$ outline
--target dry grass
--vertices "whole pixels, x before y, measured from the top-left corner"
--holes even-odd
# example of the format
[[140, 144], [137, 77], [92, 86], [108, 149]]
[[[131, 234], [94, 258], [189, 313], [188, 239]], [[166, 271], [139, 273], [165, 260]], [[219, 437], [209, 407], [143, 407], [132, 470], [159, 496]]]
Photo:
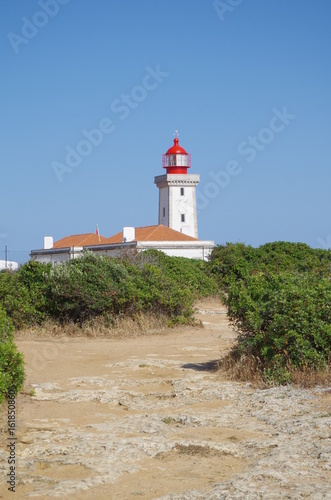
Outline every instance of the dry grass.
[[267, 385], [264, 379], [260, 361], [256, 358], [252, 356], [243, 356], [239, 359], [231, 350], [227, 355], [218, 362], [219, 372], [227, 379], [235, 381], [250, 382], [255, 388], [266, 388]]
[[99, 338], [133, 338], [141, 336], [161, 334], [165, 334], [169, 329], [167, 325], [168, 319], [162, 316], [142, 314], [133, 318], [129, 317], [119, 317], [114, 319], [111, 324], [102, 318], [98, 318], [83, 325], [82, 329], [78, 324], [71, 323], [67, 323], [62, 326], [55, 322], [50, 320], [41, 326], [33, 327], [15, 332], [15, 339], [42, 339], [58, 337], [76, 337]]
[[324, 370], [314, 370], [310, 368], [305, 368], [301, 370], [293, 368], [289, 370], [291, 374], [291, 378], [292, 384], [301, 386], [302, 387], [327, 386], [331, 386], [331, 368], [329, 364]]
[[[260, 360], [253, 356], [242, 356], [240, 359], [235, 352], [231, 352], [218, 362], [219, 372], [227, 379], [251, 383], [254, 388], [266, 388], [272, 386], [277, 385], [277, 381], [267, 380], [264, 374], [263, 366]], [[329, 363], [324, 370], [320, 369], [314, 369], [310, 367], [297, 368], [290, 365], [285, 368], [290, 376], [291, 384], [306, 388], [320, 386], [326, 387], [331, 386], [331, 366]]]

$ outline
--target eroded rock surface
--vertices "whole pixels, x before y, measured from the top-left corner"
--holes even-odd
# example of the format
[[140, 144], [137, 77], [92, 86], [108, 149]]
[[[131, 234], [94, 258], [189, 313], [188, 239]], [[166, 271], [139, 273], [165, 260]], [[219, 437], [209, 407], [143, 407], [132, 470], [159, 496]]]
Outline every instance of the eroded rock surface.
[[[20, 395], [17, 399], [17, 446], [18, 498], [115, 499], [224, 499], [331, 498], [331, 406], [331, 391], [326, 389], [307, 390], [290, 387], [255, 390], [249, 385], [222, 380], [215, 368], [222, 353], [229, 349], [235, 335], [228, 326], [224, 308], [214, 300], [199, 304], [197, 316], [204, 324], [204, 328], [179, 328], [166, 335], [117, 340], [62, 339], [54, 340], [24, 340], [19, 342], [20, 349], [25, 353], [28, 377], [27, 386], [36, 392], [32, 397]], [[7, 453], [4, 434], [0, 453], [3, 478], [7, 473]], [[3, 485], [2, 498], [12, 498]], [[37, 349], [44, 354], [36, 360]]]

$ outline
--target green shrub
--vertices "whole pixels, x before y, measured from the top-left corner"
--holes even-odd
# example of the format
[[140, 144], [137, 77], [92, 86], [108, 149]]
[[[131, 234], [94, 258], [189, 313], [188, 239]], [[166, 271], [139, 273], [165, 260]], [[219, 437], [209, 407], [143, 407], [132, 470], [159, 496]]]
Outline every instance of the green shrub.
[[193, 311], [192, 307], [194, 299], [192, 291], [187, 287], [179, 284], [160, 267], [149, 263], [145, 263], [141, 270], [136, 268], [135, 270], [131, 269], [131, 275], [133, 280], [135, 292], [135, 305], [138, 310], [151, 312], [155, 314], [162, 314], [167, 316], [174, 322], [178, 321], [182, 322], [184, 318], [189, 319]]
[[47, 303], [52, 316], [59, 319], [63, 322], [70, 321], [78, 322], [82, 325], [86, 321], [102, 315], [110, 319], [118, 315], [133, 315], [143, 312], [165, 315], [173, 322], [184, 322], [190, 319], [193, 312], [192, 308], [195, 298], [216, 293], [218, 289], [214, 280], [206, 275], [202, 263], [191, 261], [187, 259], [179, 259], [168, 257], [160, 252], [151, 251], [140, 254], [132, 254], [115, 259], [86, 252], [79, 258], [69, 262], [58, 265], [46, 275], [47, 285]]
[[6, 315], [5, 311], [0, 308], [0, 403], [2, 403], [5, 397], [11, 394], [16, 395], [23, 386], [25, 378], [24, 367], [24, 362], [23, 355], [17, 351], [17, 347], [13, 342], [13, 326], [11, 321]]
[[228, 290], [228, 313], [231, 320], [239, 331], [238, 344], [235, 348], [238, 356], [250, 355], [259, 359], [266, 378], [276, 379], [280, 382], [289, 382], [289, 374], [287, 370], [290, 366], [298, 368], [312, 367], [318, 369], [323, 369], [328, 361], [331, 343], [331, 284], [328, 277], [320, 278], [313, 274], [271, 273], [258, 272], [257, 274], [248, 276], [243, 280], [231, 283]]
[[50, 272], [50, 265], [47, 265], [31, 261], [24, 265], [17, 271], [0, 271], [0, 303], [14, 324], [15, 328], [19, 329], [42, 322], [47, 315], [48, 306], [46, 295], [46, 287], [47, 285], [45, 277]]
[[320, 276], [324, 276], [330, 274], [331, 264], [331, 251], [310, 248], [308, 245], [301, 243], [279, 242], [275, 242], [266, 244], [256, 248], [239, 243], [235, 244], [229, 243], [217, 246], [212, 253], [211, 260], [208, 267], [210, 274], [214, 276], [220, 286], [226, 289], [233, 281], [244, 279], [248, 276], [261, 271], [278, 273], [282, 271], [287, 272], [308, 272]]
[[0, 344], [0, 404], [5, 397], [11, 394], [17, 395], [19, 391], [23, 388], [25, 378], [24, 367], [24, 361], [23, 354], [17, 351], [17, 346], [11, 342], [7, 341]]
[[[301, 243], [273, 242], [254, 248], [241, 243], [221, 245], [214, 249], [207, 271], [216, 279], [220, 286], [227, 294], [228, 315], [239, 332], [238, 343], [231, 353], [229, 359], [234, 372], [238, 371], [231, 363], [238, 362], [238, 368], [245, 358], [249, 365], [261, 370], [265, 379], [286, 383], [290, 381], [291, 375], [295, 370], [310, 373], [314, 370], [323, 370], [329, 358], [331, 340], [330, 323], [330, 285], [331, 251], [311, 248], [307, 245]], [[252, 370], [247, 370], [248, 375]]]
[[145, 252], [129, 254], [117, 259], [127, 268], [133, 282], [137, 300], [135, 306], [140, 310], [148, 311], [158, 314], [165, 314], [170, 318], [172, 323], [184, 323], [192, 317], [194, 301], [198, 298], [217, 294], [219, 290], [216, 281], [206, 273], [207, 262], [178, 257], [171, 257], [159, 251], [150, 250]]
[[14, 328], [12, 322], [8, 317], [6, 313], [0, 305], [0, 344], [6, 341], [10, 341], [11, 343], [13, 340], [13, 336]]
[[218, 283], [222, 288], [226, 288], [232, 281], [241, 279], [251, 272], [255, 268], [257, 259], [257, 250], [251, 246], [247, 246], [241, 243], [234, 244], [228, 243], [225, 245], [220, 245], [214, 248], [209, 265], [209, 273], [214, 276]]
[[35, 314], [35, 306], [31, 303], [28, 289], [20, 281], [18, 272], [6, 271], [0, 271], [0, 303], [13, 322], [15, 328], [21, 328], [34, 322]]
[[111, 314], [118, 314], [126, 310], [134, 296], [132, 288], [132, 283], [126, 269], [112, 259], [86, 252], [83, 256], [66, 263], [59, 264], [52, 269], [47, 277], [48, 287], [47, 291], [51, 314], [62, 321], [72, 321], [82, 323], [104, 313]]
[[219, 290], [215, 279], [207, 274], [207, 269], [208, 263], [204, 261], [185, 258], [168, 256], [162, 252], [155, 250], [150, 250], [138, 253], [127, 254], [117, 260], [125, 265], [132, 264], [136, 267], [143, 270], [148, 263], [156, 268], [161, 269], [163, 276], [174, 283], [177, 283], [181, 288], [186, 287], [196, 298], [209, 296], [217, 294]]
[[207, 262], [199, 260], [190, 259], [181, 257], [170, 257], [158, 251], [159, 257], [158, 266], [162, 269], [166, 276], [176, 282], [181, 287], [187, 287], [193, 294], [195, 298], [205, 297], [218, 294], [218, 287], [215, 280], [208, 276], [207, 271]]
[[18, 272], [18, 278], [20, 283], [28, 290], [29, 302], [34, 307], [33, 315], [30, 320], [30, 324], [36, 323], [40, 323], [48, 316], [49, 304], [47, 300], [47, 277], [51, 270], [51, 264], [46, 264], [33, 261], [29, 261], [29, 262], [21, 266]]

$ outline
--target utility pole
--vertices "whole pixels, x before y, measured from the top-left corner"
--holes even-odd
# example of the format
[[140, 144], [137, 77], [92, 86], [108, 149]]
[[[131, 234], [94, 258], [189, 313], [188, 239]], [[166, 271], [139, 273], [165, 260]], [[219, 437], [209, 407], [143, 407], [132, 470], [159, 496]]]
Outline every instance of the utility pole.
[[7, 269], [8, 255], [7, 245], [5, 245], [5, 269]]

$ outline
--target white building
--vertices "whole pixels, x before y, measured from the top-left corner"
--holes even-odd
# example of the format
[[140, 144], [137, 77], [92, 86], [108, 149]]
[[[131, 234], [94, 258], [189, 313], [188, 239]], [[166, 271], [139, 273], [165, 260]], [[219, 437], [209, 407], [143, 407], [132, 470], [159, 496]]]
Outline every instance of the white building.
[[18, 268], [18, 263], [14, 261], [4, 260], [0, 260], [0, 270], [6, 270], [4, 269], [11, 270], [17, 270]]
[[187, 174], [187, 169], [191, 167], [190, 155], [179, 145], [177, 136], [173, 145], [163, 157], [163, 166], [166, 170], [166, 175], [156, 176], [154, 181], [159, 190], [158, 225], [139, 227], [126, 227], [120, 232], [111, 237], [107, 238], [97, 234], [91, 233], [68, 236], [54, 243], [52, 237], [45, 237], [43, 249], [31, 251], [31, 258], [40, 262], [55, 264], [59, 262], [70, 260], [80, 255], [83, 250], [87, 249], [102, 255], [116, 256], [129, 250], [143, 251], [149, 249], [156, 249], [162, 251], [168, 255], [207, 260], [211, 253], [215, 243], [210, 240], [202, 241], [198, 239], [198, 232], [196, 202], [196, 187], [200, 179], [198, 174]]

